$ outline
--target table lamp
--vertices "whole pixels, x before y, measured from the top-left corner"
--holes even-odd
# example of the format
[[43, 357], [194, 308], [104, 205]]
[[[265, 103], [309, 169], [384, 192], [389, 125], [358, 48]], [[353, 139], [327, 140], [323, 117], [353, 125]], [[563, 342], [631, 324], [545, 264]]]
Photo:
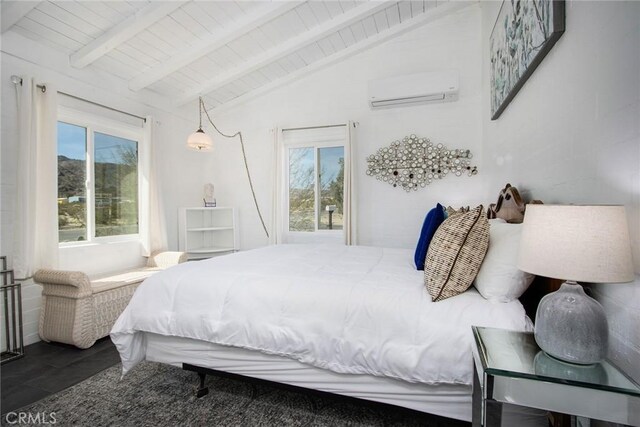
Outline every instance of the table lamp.
[[519, 269], [537, 275], [565, 280], [558, 291], [548, 294], [541, 299], [536, 314], [534, 333], [536, 342], [545, 353], [562, 361], [580, 364], [592, 364], [604, 359], [607, 350], [608, 326], [603, 307], [595, 300], [587, 295], [577, 282], [602, 283], [627, 282], [634, 278], [630, 241], [624, 206], [527, 205], [522, 232], [518, 264]]

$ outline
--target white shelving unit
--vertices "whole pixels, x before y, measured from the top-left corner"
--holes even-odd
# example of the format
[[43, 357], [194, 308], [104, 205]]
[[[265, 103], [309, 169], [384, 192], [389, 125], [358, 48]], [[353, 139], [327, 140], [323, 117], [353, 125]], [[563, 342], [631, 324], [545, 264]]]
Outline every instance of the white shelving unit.
[[222, 207], [208, 207], [206, 208], [179, 208], [179, 246], [180, 250], [188, 253], [189, 259], [202, 259], [225, 253], [237, 251], [236, 225], [236, 217], [234, 208]]

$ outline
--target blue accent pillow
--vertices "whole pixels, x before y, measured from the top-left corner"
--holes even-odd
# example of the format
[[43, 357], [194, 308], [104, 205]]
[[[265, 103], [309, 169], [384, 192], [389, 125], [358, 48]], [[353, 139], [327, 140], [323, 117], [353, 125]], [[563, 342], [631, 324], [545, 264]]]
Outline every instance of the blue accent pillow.
[[414, 259], [417, 270], [424, 270], [425, 259], [429, 245], [436, 231], [445, 219], [445, 209], [438, 203], [436, 207], [429, 211], [425, 218], [415, 252]]

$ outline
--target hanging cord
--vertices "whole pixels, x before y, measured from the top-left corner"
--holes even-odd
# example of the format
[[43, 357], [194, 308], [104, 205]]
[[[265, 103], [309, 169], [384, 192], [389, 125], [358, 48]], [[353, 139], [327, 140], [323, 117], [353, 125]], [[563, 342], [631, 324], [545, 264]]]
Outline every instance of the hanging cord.
[[249, 169], [242, 135], [240, 131], [239, 131], [232, 135], [228, 135], [220, 131], [213, 122], [205, 106], [204, 102], [202, 98], [200, 98], [199, 102], [209, 122], [218, 133], [223, 136], [227, 138], [233, 138], [239, 136], [244, 163], [253, 199], [257, 212], [263, 228], [268, 239], [270, 237], [262, 215], [258, 204], [253, 185]]

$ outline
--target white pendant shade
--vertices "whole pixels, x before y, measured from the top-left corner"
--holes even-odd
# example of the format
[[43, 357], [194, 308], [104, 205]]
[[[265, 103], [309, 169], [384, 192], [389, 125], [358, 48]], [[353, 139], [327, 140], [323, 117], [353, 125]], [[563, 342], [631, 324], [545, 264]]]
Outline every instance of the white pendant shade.
[[187, 146], [192, 149], [200, 151], [209, 151], [213, 149], [213, 142], [210, 136], [209, 136], [200, 129], [193, 133], [188, 137], [187, 142]]

